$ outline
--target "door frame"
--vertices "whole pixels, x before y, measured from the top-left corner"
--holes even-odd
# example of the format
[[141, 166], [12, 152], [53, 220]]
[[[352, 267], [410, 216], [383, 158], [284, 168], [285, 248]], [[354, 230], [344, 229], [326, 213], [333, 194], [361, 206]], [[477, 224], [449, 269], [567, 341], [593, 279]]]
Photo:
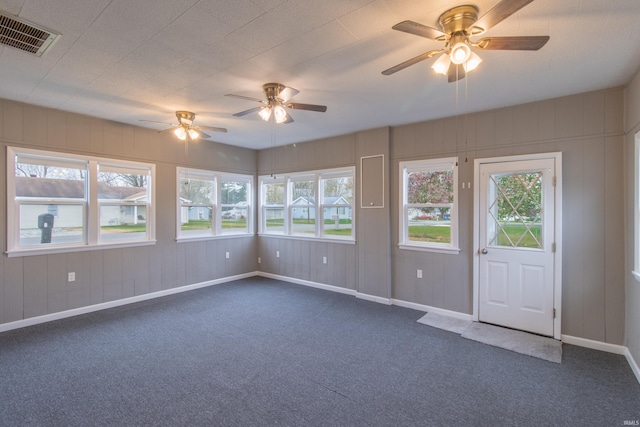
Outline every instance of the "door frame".
[[472, 317], [473, 321], [479, 321], [479, 268], [480, 246], [479, 242], [480, 220], [480, 166], [483, 164], [530, 160], [553, 159], [555, 166], [555, 195], [554, 212], [555, 234], [554, 273], [554, 286], [553, 307], [555, 314], [553, 329], [553, 335], [555, 339], [561, 340], [562, 298], [562, 213], [562, 153], [558, 152], [523, 155], [483, 158], [477, 158], [474, 162], [474, 191], [473, 210], [474, 214], [473, 225], [473, 312]]

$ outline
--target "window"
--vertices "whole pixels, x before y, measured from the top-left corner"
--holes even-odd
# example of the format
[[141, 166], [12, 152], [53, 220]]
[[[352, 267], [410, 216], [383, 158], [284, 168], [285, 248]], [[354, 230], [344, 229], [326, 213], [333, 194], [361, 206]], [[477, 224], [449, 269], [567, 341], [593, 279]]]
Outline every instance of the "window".
[[354, 240], [353, 225], [353, 184], [354, 168], [327, 170], [284, 175], [275, 177], [260, 177], [261, 190], [260, 195], [260, 233], [267, 234], [293, 236], [304, 238], [313, 238]]
[[400, 180], [402, 199], [400, 215], [400, 235], [399, 243], [401, 248], [450, 252], [458, 252], [457, 213], [457, 158], [452, 158], [441, 159], [400, 162]]
[[155, 169], [154, 165], [134, 162], [121, 161], [9, 147], [7, 159], [7, 230], [9, 254], [35, 254], [69, 250], [79, 247], [110, 245], [123, 245], [153, 242], [155, 235], [153, 211], [154, 194], [152, 185]]
[[211, 171], [182, 168], [177, 168], [178, 198], [178, 226], [177, 233], [178, 239], [209, 238], [217, 235], [234, 234], [248, 234], [252, 232], [250, 202], [252, 195], [252, 177], [245, 175], [231, 175]]

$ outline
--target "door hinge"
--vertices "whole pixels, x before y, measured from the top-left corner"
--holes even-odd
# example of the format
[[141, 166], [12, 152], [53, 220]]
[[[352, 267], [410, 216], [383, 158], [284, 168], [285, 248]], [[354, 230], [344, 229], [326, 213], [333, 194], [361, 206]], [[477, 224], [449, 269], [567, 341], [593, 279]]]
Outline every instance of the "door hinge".
[[556, 316], [556, 310], [554, 307], [553, 312], [553, 317], [555, 320]]
[[552, 180], [552, 184], [555, 188], [556, 184], [556, 176], [553, 176]]
[[554, 254], [556, 251], [556, 243], [554, 243], [556, 242], [552, 243], [551, 248], [551, 250]]

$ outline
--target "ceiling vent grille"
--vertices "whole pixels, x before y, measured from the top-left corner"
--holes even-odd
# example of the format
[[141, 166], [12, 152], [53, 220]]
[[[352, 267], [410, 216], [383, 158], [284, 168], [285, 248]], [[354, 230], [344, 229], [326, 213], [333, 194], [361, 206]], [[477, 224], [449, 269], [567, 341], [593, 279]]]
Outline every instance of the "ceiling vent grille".
[[0, 11], [0, 44], [12, 47], [40, 56], [46, 52], [62, 35], [11, 15], [4, 12]]

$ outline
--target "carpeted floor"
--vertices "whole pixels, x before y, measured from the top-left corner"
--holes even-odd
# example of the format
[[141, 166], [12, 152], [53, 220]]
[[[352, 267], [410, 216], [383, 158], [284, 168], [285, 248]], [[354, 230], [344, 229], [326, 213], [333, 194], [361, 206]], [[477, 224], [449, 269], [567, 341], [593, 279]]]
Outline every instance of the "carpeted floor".
[[620, 425], [640, 419], [640, 387], [624, 357], [565, 344], [562, 364], [555, 364], [469, 340], [416, 322], [424, 313], [393, 306], [382, 305], [344, 295], [262, 278], [252, 278], [0, 334], [0, 425], [75, 426], [149, 425], [168, 426], [435, 426], [448, 425], [499, 426]]

